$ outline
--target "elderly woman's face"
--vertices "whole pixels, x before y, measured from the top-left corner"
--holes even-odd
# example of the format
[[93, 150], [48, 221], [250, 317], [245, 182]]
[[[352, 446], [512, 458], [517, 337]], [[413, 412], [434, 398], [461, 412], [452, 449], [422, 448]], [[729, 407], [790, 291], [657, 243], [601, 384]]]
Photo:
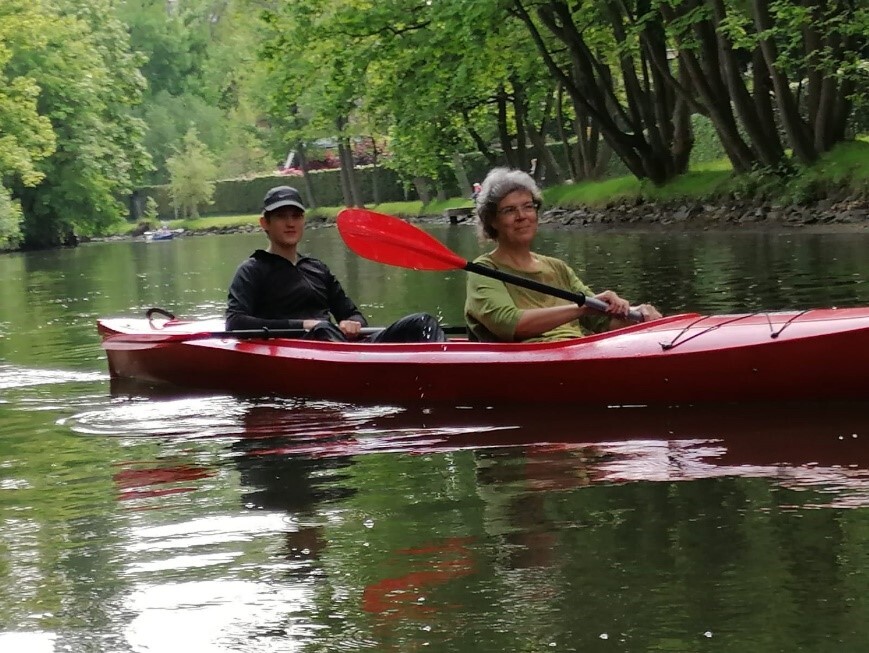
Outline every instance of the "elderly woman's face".
[[524, 190], [516, 190], [504, 196], [498, 204], [493, 224], [496, 231], [498, 243], [513, 246], [525, 246], [529, 247], [536, 234], [538, 221], [537, 206], [531, 193]]

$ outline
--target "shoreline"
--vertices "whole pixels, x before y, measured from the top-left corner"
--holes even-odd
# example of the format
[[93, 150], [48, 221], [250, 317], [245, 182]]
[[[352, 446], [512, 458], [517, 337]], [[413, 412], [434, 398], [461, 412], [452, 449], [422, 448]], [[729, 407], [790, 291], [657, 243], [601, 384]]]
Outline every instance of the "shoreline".
[[[859, 198], [847, 198], [838, 202], [825, 200], [805, 205], [776, 206], [770, 203], [734, 200], [717, 204], [695, 201], [656, 203], [633, 199], [611, 203], [604, 207], [594, 208], [553, 207], [542, 211], [540, 218], [541, 228], [568, 230], [642, 232], [715, 232], [846, 233], [869, 233], [869, 201]], [[178, 237], [234, 234], [260, 232], [260, 226], [253, 221], [250, 225], [225, 226], [183, 231]], [[450, 224], [449, 218], [443, 214], [416, 216], [398, 216], [414, 224]], [[104, 237], [82, 238], [80, 243], [144, 240], [141, 235], [126, 234]], [[312, 215], [308, 220], [307, 228], [316, 229], [334, 226], [334, 219]], [[472, 226], [476, 221], [472, 218], [459, 219], [457, 225]]]
[[674, 201], [665, 203], [649, 202], [635, 199], [613, 202], [602, 208], [555, 208], [544, 210], [540, 222], [560, 228], [626, 229], [630, 230], [645, 229], [656, 231], [732, 231], [833, 232], [863, 232], [869, 229], [869, 201], [853, 196], [837, 200], [826, 199], [809, 204], [775, 205], [771, 202], [743, 200], [729, 200], [714, 204], [707, 201]]

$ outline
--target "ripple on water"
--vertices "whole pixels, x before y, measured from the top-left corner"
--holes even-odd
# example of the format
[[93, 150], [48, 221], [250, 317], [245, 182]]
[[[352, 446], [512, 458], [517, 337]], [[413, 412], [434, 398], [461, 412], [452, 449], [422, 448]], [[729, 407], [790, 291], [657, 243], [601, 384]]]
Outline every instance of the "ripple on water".
[[251, 400], [228, 396], [203, 396], [155, 400], [139, 397], [117, 399], [110, 404], [78, 413], [59, 421], [79, 434], [99, 436], [169, 436], [180, 438], [244, 437], [249, 438], [271, 437], [284, 435], [313, 438], [326, 435], [337, 436], [349, 430], [353, 431], [372, 418], [396, 412], [395, 407], [356, 407], [326, 402], [305, 402], [279, 399]]
[[[58, 421], [81, 435], [117, 437], [171, 437], [175, 439], [228, 438], [260, 441], [260, 455], [291, 454], [323, 457], [378, 453], [405, 453], [443, 451], [468, 447], [458, 436], [515, 428], [512, 424], [492, 423], [473, 414], [456, 419], [454, 411], [448, 419], [426, 411], [410, 411], [392, 406], [361, 406], [333, 403], [274, 399], [262, 400], [245, 399], [229, 396], [197, 396], [154, 400], [142, 397], [117, 398], [110, 404], [97, 406]], [[486, 446], [478, 440], [475, 445]]]
[[0, 364], [0, 390], [19, 388], [38, 385], [77, 382], [84, 382], [103, 381], [109, 376], [105, 373], [68, 371], [47, 369], [35, 369], [6, 364]]
[[215, 397], [200, 397], [155, 401], [138, 398], [117, 400], [107, 405], [81, 412], [59, 421], [79, 434], [98, 436], [145, 436], [214, 437], [237, 434], [239, 420], [244, 411], [244, 404], [231, 397], [219, 396]]
[[218, 652], [235, 651], [300, 651], [312, 642], [319, 628], [309, 621], [295, 620], [292, 615], [312, 609], [313, 591], [307, 586], [263, 583], [241, 580], [203, 580], [142, 587], [130, 596], [125, 607], [136, 615], [126, 630], [126, 637], [133, 650]]
[[42, 631], [33, 631], [29, 632], [0, 632], [0, 650], [12, 652], [25, 651], [28, 653], [54, 653], [57, 636], [55, 633]]

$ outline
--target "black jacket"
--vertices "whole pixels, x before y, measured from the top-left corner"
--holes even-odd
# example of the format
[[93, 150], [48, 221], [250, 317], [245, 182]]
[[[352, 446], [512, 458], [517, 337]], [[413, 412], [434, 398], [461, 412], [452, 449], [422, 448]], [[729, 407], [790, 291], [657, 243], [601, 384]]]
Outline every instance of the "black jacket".
[[295, 266], [286, 258], [257, 249], [251, 256], [240, 264], [236, 271], [229, 288], [226, 316], [226, 328], [232, 330], [266, 328], [301, 328], [305, 319], [329, 320], [331, 315], [335, 321], [354, 320], [367, 327], [366, 320], [326, 265], [318, 259], [300, 255]]

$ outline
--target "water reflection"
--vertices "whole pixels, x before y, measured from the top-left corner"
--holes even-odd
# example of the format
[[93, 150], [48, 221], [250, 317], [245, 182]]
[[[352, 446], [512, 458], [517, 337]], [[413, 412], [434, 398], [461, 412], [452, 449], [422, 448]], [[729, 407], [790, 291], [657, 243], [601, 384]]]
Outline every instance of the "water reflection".
[[[337, 472], [353, 464], [353, 457], [374, 454], [425, 454], [470, 451], [496, 456], [531, 456], [525, 463], [550, 475], [552, 486], [540, 479], [534, 482], [547, 491], [578, 484], [687, 480], [725, 476], [768, 476], [782, 478], [782, 467], [803, 468], [805, 482], [823, 477], [819, 470], [859, 470], [869, 466], [869, 450], [863, 443], [869, 436], [869, 414], [860, 403], [835, 402], [696, 407], [573, 408], [556, 406], [476, 407], [374, 407], [279, 399], [257, 400], [179, 395], [177, 390], [150, 387], [128, 381], [113, 382], [113, 394], [126, 400], [101, 409], [81, 413], [65, 422], [76, 431], [92, 435], [158, 435], [176, 440], [211, 438], [224, 439], [245, 485], [261, 488], [250, 493], [251, 504], [263, 508], [301, 509], [305, 505], [348, 498], [346, 494], [333, 495], [305, 479], [325, 473], [322, 461], [331, 459], [328, 477], [339, 481], [347, 476]], [[126, 483], [137, 477], [144, 484], [188, 480], [206, 472], [185, 464], [178, 467], [124, 472]], [[263, 479], [272, 479], [270, 490]]]
[[119, 500], [134, 500], [166, 496], [166, 495], [193, 491], [197, 488], [189, 484], [213, 475], [212, 471], [204, 467], [192, 465], [182, 462], [172, 465], [162, 462], [156, 465], [146, 463], [126, 462], [118, 465], [119, 469], [113, 474], [113, 479], [119, 491]]
[[[344, 469], [354, 464], [351, 456], [336, 454], [330, 450], [332, 441], [343, 436], [332, 431], [334, 424], [342, 422], [343, 412], [339, 407], [317, 406], [314, 410], [304, 411], [305, 417], [301, 418], [296, 411], [273, 405], [253, 405], [249, 406], [242, 421], [244, 432], [242, 438], [232, 444], [231, 449], [244, 491], [242, 498], [245, 508], [253, 510], [280, 510], [288, 513], [295, 527], [286, 531], [283, 555], [298, 565], [293, 568], [303, 574], [311, 571], [306, 563], [315, 561], [326, 546], [325, 524], [319, 515], [320, 511], [329, 509], [329, 503], [343, 501], [354, 495], [358, 489], [348, 486]], [[315, 442], [312, 455], [282, 455], [288, 443], [301, 434], [306, 440]]]
[[[193, 650], [348, 650], [363, 648], [406, 650], [429, 645], [440, 650], [514, 650], [526, 641], [534, 648], [592, 646], [604, 634], [637, 651], [655, 646], [625, 621], [624, 613], [659, 632], [752, 631], [745, 619], [696, 610], [705, 592], [732, 606], [767, 595], [744, 566], [760, 564], [767, 546], [775, 547], [777, 558], [798, 559], [810, 541], [818, 545], [814, 567], [826, 565], [858, 544], [834, 508], [867, 506], [869, 417], [861, 405], [812, 404], [735, 407], [582, 409], [524, 406], [508, 408], [364, 407], [335, 403], [170, 394], [131, 384], [112, 384], [112, 402], [80, 412], [64, 424], [85, 438], [119, 443], [130, 455], [117, 456], [112, 473], [117, 502], [127, 521], [118, 579], [123, 580], [124, 638], [135, 651], [182, 645]], [[809, 592], [814, 578], [804, 565], [788, 572], [786, 583], [767, 577], [781, 594], [791, 584]], [[575, 622], [558, 617], [576, 607], [579, 595], [589, 600]], [[491, 644], [480, 648], [460, 632], [476, 632]], [[829, 592], [836, 602], [852, 592], [846, 583]], [[778, 540], [779, 528], [795, 534], [793, 543]]]

